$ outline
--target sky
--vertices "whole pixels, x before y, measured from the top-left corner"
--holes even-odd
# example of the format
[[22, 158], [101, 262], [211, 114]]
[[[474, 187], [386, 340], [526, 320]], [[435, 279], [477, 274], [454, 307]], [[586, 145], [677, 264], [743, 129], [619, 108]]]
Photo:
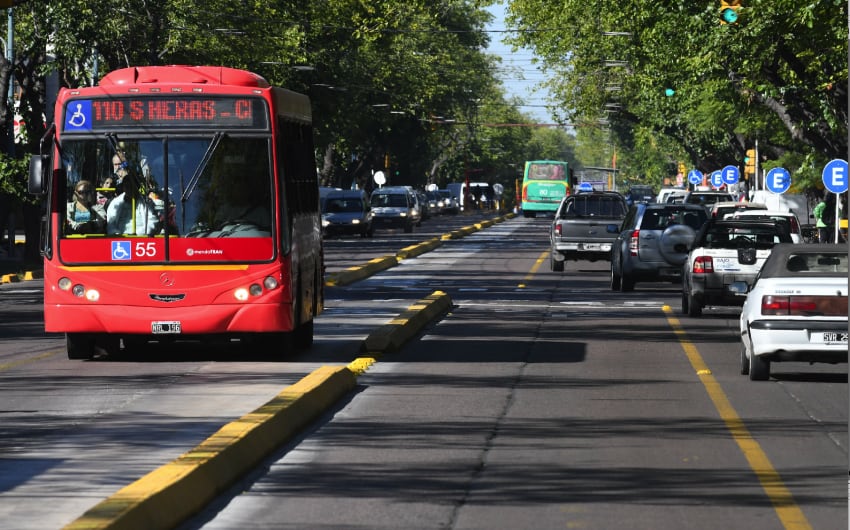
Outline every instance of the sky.
[[502, 65], [499, 73], [508, 97], [516, 96], [522, 99], [527, 105], [518, 109], [539, 123], [552, 123], [553, 119], [545, 107], [545, 92], [534, 91], [534, 86], [546, 77], [531, 63], [534, 55], [531, 51], [522, 49], [513, 53], [510, 46], [500, 42], [507, 34], [504, 20], [505, 6], [502, 2], [487, 9], [495, 18], [487, 27], [491, 40], [488, 52], [502, 57]]

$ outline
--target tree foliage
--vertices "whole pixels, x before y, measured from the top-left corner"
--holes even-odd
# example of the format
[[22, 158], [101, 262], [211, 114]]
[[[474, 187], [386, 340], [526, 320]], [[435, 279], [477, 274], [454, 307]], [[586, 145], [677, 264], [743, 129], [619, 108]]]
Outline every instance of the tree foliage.
[[[847, 158], [847, 1], [827, 0], [800, 3], [789, 0], [745, 0], [737, 25], [719, 24], [719, 2], [693, 2], [686, 0], [665, 0], [654, 2], [603, 2], [512, 0], [509, 21], [519, 31], [513, 42], [536, 51], [550, 75], [550, 89], [561, 108], [569, 109], [566, 118], [582, 127], [600, 127], [600, 118], [611, 129], [613, 141], [621, 148], [625, 165], [647, 175], [665, 171], [670, 162], [682, 159], [707, 172], [728, 164], [741, 165], [745, 151], [757, 142], [764, 159], [800, 164], [787, 168], [807, 176], [815, 166], [833, 158]], [[656, 153], [659, 145], [668, 149], [666, 157], [646, 165], [647, 154]]]

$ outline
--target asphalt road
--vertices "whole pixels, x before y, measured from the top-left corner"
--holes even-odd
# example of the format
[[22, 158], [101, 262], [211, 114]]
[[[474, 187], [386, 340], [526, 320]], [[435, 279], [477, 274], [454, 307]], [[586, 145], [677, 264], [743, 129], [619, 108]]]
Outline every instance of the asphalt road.
[[[319, 365], [350, 363], [362, 338], [415, 301], [438, 289], [450, 294], [455, 307], [399, 353], [384, 356], [357, 380], [357, 390], [183, 528], [827, 528], [847, 527], [847, 366], [773, 365], [771, 381], [756, 384], [739, 374], [734, 309], [708, 310], [700, 320], [678, 314], [679, 286], [640, 283], [632, 294], [609, 291], [606, 263], [569, 262], [563, 274], [547, 270], [545, 220], [514, 219], [459, 239], [351, 286], [326, 289], [326, 311], [317, 321], [315, 346], [287, 363], [247, 358], [236, 348], [203, 349], [187, 347], [143, 357], [74, 362], [64, 359], [61, 337], [41, 334], [39, 290], [29, 281], [0, 289], [0, 414], [0, 519], [10, 528], [59, 528], [122, 486], [189, 449], [223, 423], [248, 412]], [[427, 220], [416, 234], [391, 233], [371, 239], [330, 240], [326, 246], [329, 268], [416, 242], [446, 228]]]

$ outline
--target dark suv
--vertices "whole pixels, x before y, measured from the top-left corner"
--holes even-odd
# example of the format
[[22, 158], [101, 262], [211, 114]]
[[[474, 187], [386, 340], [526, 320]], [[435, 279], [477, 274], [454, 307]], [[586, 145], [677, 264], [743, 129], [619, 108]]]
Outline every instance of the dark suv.
[[709, 217], [705, 209], [702, 205], [688, 204], [636, 203], [630, 209], [619, 230], [611, 250], [611, 289], [617, 291], [631, 291], [637, 282], [662, 281], [681, 281], [682, 266], [687, 258], [689, 247], [695, 238], [696, 233]]

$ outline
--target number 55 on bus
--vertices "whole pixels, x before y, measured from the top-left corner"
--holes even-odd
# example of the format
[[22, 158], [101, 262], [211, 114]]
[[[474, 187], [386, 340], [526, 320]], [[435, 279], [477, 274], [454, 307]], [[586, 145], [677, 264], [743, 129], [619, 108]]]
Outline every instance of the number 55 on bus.
[[239, 338], [282, 355], [289, 349], [309, 347], [313, 339], [313, 321], [323, 307], [323, 263], [318, 185], [315, 167], [310, 102], [306, 96], [276, 87], [252, 72], [222, 67], [165, 66], [126, 68], [107, 74], [97, 87], [60, 90], [55, 109], [56, 120], [42, 141], [42, 150], [30, 160], [29, 192], [46, 196], [47, 212], [43, 238], [45, 331], [66, 333], [68, 358], [85, 359], [120, 348], [180, 339]]

